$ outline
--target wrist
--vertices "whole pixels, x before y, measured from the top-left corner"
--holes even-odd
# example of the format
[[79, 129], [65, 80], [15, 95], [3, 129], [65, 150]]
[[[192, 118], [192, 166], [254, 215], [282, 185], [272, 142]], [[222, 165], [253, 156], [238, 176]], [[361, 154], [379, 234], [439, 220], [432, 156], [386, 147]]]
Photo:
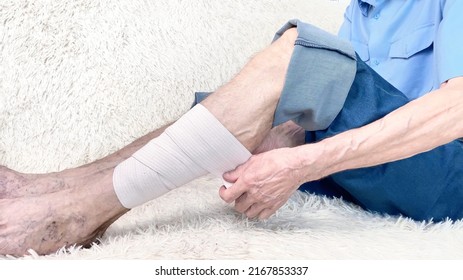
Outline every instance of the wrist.
[[318, 180], [328, 175], [328, 168], [329, 164], [325, 157], [325, 153], [322, 146], [321, 143], [307, 144], [293, 148], [292, 148], [294, 156], [294, 163], [300, 171], [301, 175], [301, 183], [308, 182]]
[[345, 154], [339, 147], [343, 147], [344, 146], [337, 141], [333, 141], [332, 137], [316, 143], [307, 144], [294, 148], [297, 160], [304, 175], [304, 182], [307, 182], [321, 179], [335, 173], [345, 170], [343, 162]]

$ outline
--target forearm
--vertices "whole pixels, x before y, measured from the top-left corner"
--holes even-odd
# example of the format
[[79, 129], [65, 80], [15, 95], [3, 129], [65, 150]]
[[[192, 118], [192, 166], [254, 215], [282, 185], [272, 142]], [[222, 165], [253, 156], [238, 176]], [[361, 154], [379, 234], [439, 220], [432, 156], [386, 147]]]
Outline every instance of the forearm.
[[[411, 102], [396, 110], [379, 120], [363, 127], [347, 131], [322, 141], [316, 144], [299, 147], [301, 156], [302, 165], [312, 168], [315, 163], [320, 169], [321, 177], [345, 170], [372, 166], [405, 158], [427, 151], [463, 136], [463, 123], [459, 120], [463, 120], [463, 83], [461, 79], [450, 81], [448, 85], [421, 98]], [[316, 154], [317, 163], [312, 162], [314, 150]], [[320, 178], [305, 178], [309, 180], [314, 180]]]

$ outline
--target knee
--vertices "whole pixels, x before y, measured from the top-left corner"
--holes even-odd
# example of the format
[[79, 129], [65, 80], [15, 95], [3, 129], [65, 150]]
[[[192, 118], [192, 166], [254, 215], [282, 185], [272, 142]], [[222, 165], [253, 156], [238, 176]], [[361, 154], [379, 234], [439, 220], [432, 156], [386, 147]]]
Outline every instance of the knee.
[[298, 35], [297, 28], [295, 27], [291, 28], [290, 28], [283, 33], [282, 38], [285, 38], [293, 42], [293, 44]]
[[298, 35], [297, 28], [293, 27], [295, 28], [290, 28], [284, 32], [280, 38], [275, 42], [277, 42], [281, 43], [288, 47], [293, 48], [293, 47]]

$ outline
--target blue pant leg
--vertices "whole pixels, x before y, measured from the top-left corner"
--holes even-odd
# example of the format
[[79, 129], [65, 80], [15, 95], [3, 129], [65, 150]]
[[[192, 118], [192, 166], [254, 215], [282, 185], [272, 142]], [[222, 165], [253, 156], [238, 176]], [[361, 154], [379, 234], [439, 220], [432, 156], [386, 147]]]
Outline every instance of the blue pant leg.
[[[332, 181], [346, 191], [362, 206], [372, 211], [391, 214], [401, 214], [419, 220], [441, 220], [446, 218], [459, 219], [463, 217], [463, 180], [463, 150], [461, 142], [454, 141], [448, 144], [410, 158], [372, 167], [345, 171], [329, 176]], [[390, 112], [402, 106], [408, 102], [407, 98], [398, 90], [393, 87], [359, 59], [357, 65], [357, 73], [342, 110], [327, 129], [314, 132], [314, 140], [318, 141], [344, 131], [362, 126], [381, 118]]]
[[[344, 198], [343, 200], [359, 204], [359, 202], [357, 201], [344, 189], [341, 186], [334, 182], [330, 175], [328, 177], [320, 179], [315, 181], [307, 182], [301, 185], [298, 190], [304, 192], [330, 197]], [[305, 143], [311, 143], [316, 142], [317, 137], [316, 132], [312, 131], [306, 131], [305, 138]]]

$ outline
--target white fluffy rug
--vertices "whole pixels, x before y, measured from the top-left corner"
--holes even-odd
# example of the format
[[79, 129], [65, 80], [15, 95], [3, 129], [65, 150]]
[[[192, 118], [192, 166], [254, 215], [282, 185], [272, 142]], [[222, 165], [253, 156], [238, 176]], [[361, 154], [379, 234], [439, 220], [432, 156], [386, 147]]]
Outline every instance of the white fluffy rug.
[[[193, 92], [199, 90], [212, 91], [232, 77], [248, 58], [270, 42], [275, 31], [289, 18], [300, 18], [336, 33], [347, 1], [313, 0], [223, 0], [219, 1], [203, 0], [3, 0], [0, 4], [0, 164], [20, 171], [37, 173], [60, 170], [90, 162], [118, 149], [138, 137], [177, 117], [188, 109], [193, 99]], [[142, 207], [136, 208], [113, 225], [102, 239], [101, 244], [85, 250], [77, 248], [45, 257], [31, 256], [26, 258], [77, 259], [135, 258], [164, 259], [322, 259], [431, 258], [446, 259], [463, 257], [463, 223], [420, 223], [398, 217], [386, 217], [367, 213], [340, 200], [331, 200], [298, 193], [268, 222], [250, 221], [237, 214], [219, 198], [217, 192], [220, 182], [210, 177], [204, 177]]]

